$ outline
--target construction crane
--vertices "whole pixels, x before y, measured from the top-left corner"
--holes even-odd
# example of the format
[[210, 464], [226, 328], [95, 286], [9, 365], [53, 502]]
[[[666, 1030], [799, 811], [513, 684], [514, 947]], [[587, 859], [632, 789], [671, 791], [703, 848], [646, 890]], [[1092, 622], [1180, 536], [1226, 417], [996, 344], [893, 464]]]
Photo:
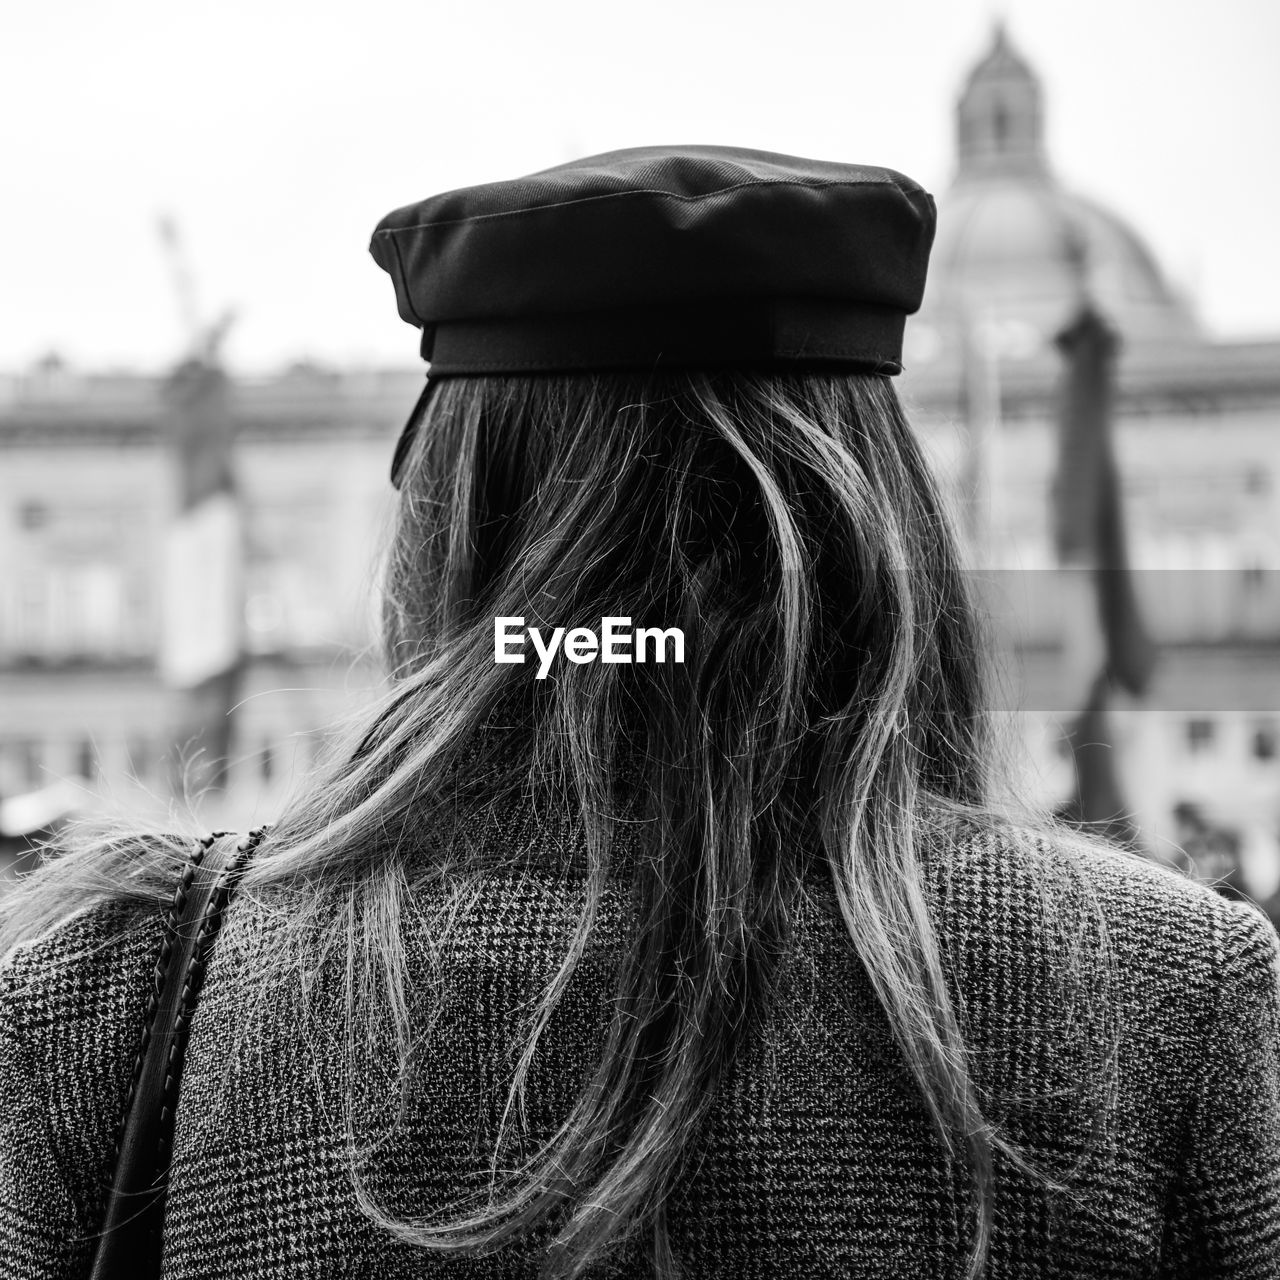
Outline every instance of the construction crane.
[[234, 428], [230, 382], [221, 366], [220, 349], [235, 316], [228, 308], [212, 323], [205, 322], [175, 218], [163, 215], [157, 224], [169, 266], [185, 334], [184, 351], [164, 383], [167, 433], [173, 462], [176, 503], [166, 542], [159, 670], [171, 692], [174, 791], [201, 794], [224, 791], [233, 748], [235, 709], [243, 667], [243, 525], [234, 472]]
[[234, 309], [226, 308], [214, 323], [207, 324], [203, 321], [197, 298], [194, 278], [186, 255], [177, 221], [172, 214], [164, 213], [157, 218], [157, 229], [168, 263], [186, 337], [186, 357], [212, 365], [217, 365], [222, 344], [236, 317]]

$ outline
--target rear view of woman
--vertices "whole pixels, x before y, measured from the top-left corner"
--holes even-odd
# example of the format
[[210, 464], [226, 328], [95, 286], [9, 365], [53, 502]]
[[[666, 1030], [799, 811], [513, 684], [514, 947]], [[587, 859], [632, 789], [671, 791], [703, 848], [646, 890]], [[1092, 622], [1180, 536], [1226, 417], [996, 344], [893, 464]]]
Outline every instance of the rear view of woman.
[[[894, 391], [905, 317], [920, 305], [934, 224], [933, 199], [896, 172], [726, 148], [668, 147], [610, 153], [521, 179], [439, 195], [384, 218], [372, 245], [430, 362], [429, 382], [395, 455], [399, 510], [384, 583], [388, 692], [272, 829], [249, 844], [193, 1009], [165, 1156], [164, 1277], [210, 1276], [1113, 1277], [1280, 1277], [1280, 964], [1275, 936], [1260, 914], [1104, 845], [996, 807], [981, 633], [943, 503]], [[127, 834], [54, 858], [6, 903], [0, 976], [0, 1257], [5, 1275], [85, 1276], [97, 1246], [166, 915], [190, 848], [172, 839]]]

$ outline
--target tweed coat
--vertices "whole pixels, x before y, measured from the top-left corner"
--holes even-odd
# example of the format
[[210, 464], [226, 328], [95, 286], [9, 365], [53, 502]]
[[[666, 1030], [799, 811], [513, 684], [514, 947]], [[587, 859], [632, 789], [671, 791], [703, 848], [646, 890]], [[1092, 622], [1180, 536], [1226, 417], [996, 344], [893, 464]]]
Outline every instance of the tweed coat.
[[[1257, 911], [1121, 853], [1081, 852], [1023, 828], [992, 830], [945, 848], [928, 865], [940, 937], [988, 1113], [1045, 1177], [998, 1156], [991, 1280], [1038, 1277], [1280, 1277], [1280, 957], [1273, 928]], [[547, 980], [580, 901], [580, 883], [560, 865], [557, 837], [548, 837], [546, 861], [488, 878], [447, 935], [432, 935], [430, 903], [401, 922], [411, 972], [440, 999], [402, 1109], [396, 1110], [394, 1057], [380, 1032], [356, 1036], [354, 1070], [344, 1065], [340, 988], [317, 958], [286, 944], [286, 922], [266, 898], [242, 897], [229, 913], [195, 1018], [178, 1114], [163, 1271], [168, 1280], [208, 1277], [534, 1277], [538, 1241], [484, 1258], [441, 1258], [374, 1225], [353, 1191], [353, 1167], [368, 1195], [392, 1215], [428, 1217], [486, 1179], [522, 1004]], [[774, 1010], [726, 1079], [667, 1212], [675, 1246], [691, 1277], [954, 1277], [962, 1275], [966, 1182], [939, 1144], [830, 894], [817, 880], [801, 909]], [[124, 1096], [156, 942], [157, 915], [106, 904], [13, 952], [0, 969], [0, 1274], [10, 1278], [82, 1276], [110, 1173], [111, 1132]], [[530, 1142], [564, 1116], [600, 1044], [628, 899], [622, 885], [605, 900], [597, 932], [533, 1063], [527, 1121]], [[625, 1245], [616, 1273], [645, 1275], [643, 1250]], [[247, 1000], [248, 974], [279, 976], [267, 999]]]

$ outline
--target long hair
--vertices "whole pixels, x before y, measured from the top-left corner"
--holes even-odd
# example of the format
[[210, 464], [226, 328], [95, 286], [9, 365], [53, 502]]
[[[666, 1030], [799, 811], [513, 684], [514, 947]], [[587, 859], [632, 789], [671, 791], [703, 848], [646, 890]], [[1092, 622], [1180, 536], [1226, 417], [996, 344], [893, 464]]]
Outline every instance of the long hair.
[[[524, 797], [581, 833], [582, 912], [519, 1046], [503, 1121], [515, 1123], [538, 1044], [594, 933], [603, 893], [620, 875], [631, 888], [634, 923], [618, 962], [613, 1013], [600, 1058], [556, 1132], [484, 1199], [449, 1214], [403, 1219], [383, 1208], [353, 1170], [365, 1211], [403, 1238], [438, 1251], [488, 1251], [554, 1223], [547, 1274], [577, 1278], [627, 1236], [647, 1231], [658, 1275], [677, 1273], [662, 1208], [728, 1068], [765, 1015], [799, 902], [815, 877], [828, 883], [940, 1140], [971, 1184], [971, 1274], [982, 1271], [993, 1215], [993, 1153], [1008, 1146], [982, 1110], [926, 891], [925, 860], [970, 823], [994, 821], [984, 640], [943, 499], [888, 379], [865, 373], [671, 373], [652, 375], [458, 377], [440, 380], [428, 400], [406, 468], [383, 592], [389, 690], [291, 806], [250, 867], [245, 891], [290, 896], [292, 923], [322, 934], [321, 953], [340, 957], [353, 1040], [376, 1002], [396, 1032], [403, 1082], [411, 1072], [414, 1000], [399, 924], [414, 892], [402, 855], [426, 831], [465, 833], [473, 819]], [[53, 862], [10, 908], [1, 944], [29, 934], [94, 896], [164, 898], [180, 845], [119, 839], [104, 852]], [[533, 666], [494, 662], [495, 616], [545, 628], [595, 626], [608, 616], [685, 632], [685, 662], [556, 664], [540, 681]], [[462, 836], [440, 839], [426, 876], [446, 888], [441, 918], [460, 912], [470, 886], [514, 855]]]

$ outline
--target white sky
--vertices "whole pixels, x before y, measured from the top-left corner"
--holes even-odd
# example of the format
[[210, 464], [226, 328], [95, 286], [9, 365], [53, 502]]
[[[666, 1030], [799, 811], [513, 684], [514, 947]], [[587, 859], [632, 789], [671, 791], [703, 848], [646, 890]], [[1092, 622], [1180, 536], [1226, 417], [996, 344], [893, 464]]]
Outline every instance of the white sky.
[[0, 23], [0, 137], [5, 177], [0, 223], [0, 371], [15, 371], [52, 348], [82, 367], [157, 369], [177, 355], [183, 336], [176, 296], [155, 228], [161, 210], [179, 219], [204, 311], [239, 310], [225, 353], [233, 367], [249, 373], [297, 358], [413, 365], [417, 333], [397, 318], [390, 282], [366, 254], [370, 231], [385, 211], [444, 189], [516, 176], [592, 152], [653, 143], [724, 143], [895, 167], [941, 194], [952, 174], [954, 101], [965, 72], [985, 50], [997, 15], [1045, 82], [1049, 152], [1064, 183], [1111, 206], [1145, 235], [1174, 284], [1190, 289], [1211, 329], [1224, 336], [1280, 335], [1280, 5], [1273, 0], [809, 0], [658, 0], [624, 6], [604, 0], [359, 0], [236, 0], [206, 7], [165, 0], [14, 0]]

